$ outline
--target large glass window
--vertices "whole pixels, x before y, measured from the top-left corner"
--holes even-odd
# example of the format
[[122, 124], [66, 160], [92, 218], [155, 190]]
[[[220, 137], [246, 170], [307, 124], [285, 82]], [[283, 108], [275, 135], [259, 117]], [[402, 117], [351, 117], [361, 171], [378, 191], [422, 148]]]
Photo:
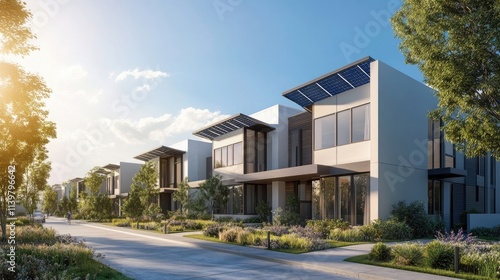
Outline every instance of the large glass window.
[[340, 145], [349, 144], [351, 139], [350, 138], [350, 133], [351, 112], [350, 110], [347, 110], [337, 113], [337, 145]]
[[442, 186], [440, 181], [434, 180], [428, 180], [428, 213], [431, 214], [437, 214], [435, 215], [441, 214], [441, 207], [442, 203], [441, 200]]
[[315, 119], [315, 148], [316, 150], [328, 148], [335, 146], [335, 114]]
[[477, 175], [481, 176], [485, 176], [485, 157], [477, 157]]
[[351, 213], [352, 215], [351, 206], [351, 177], [349, 176], [342, 176], [344, 177], [339, 177], [339, 185], [340, 207], [340, 218], [344, 220], [345, 221], [351, 221]]
[[227, 166], [232, 166], [234, 164], [233, 145], [229, 145], [228, 147], [227, 145]]
[[262, 201], [267, 202], [267, 186], [265, 185], [260, 185], [246, 184], [245, 187], [245, 214], [256, 214], [256, 208], [258, 203]]
[[434, 121], [433, 126], [433, 152], [434, 154], [433, 159], [434, 163], [434, 168], [440, 168], [441, 166], [441, 138], [440, 121]]
[[262, 132], [257, 132], [257, 161], [257, 165], [256, 167], [258, 172], [267, 170], [266, 169], [266, 160], [267, 162], [266, 153], [266, 134]]
[[214, 164], [215, 168], [230, 166], [240, 164], [242, 163], [242, 141], [234, 144], [215, 149], [214, 152]]
[[160, 182], [160, 188], [175, 188], [182, 180], [182, 155], [174, 156], [166, 158], [160, 158], [160, 174], [159, 178]]
[[491, 185], [495, 185], [496, 183], [496, 158], [492, 156], [490, 158], [490, 183]]
[[353, 225], [363, 225], [369, 223], [369, 181], [370, 177], [368, 173], [345, 176], [321, 178], [321, 181], [312, 181], [312, 216], [316, 219], [336, 219], [340, 218], [351, 223]]
[[234, 158], [234, 162], [233, 160], [234, 165], [241, 164], [242, 164], [242, 142], [241, 142], [234, 144], [233, 148], [234, 150], [233, 154]]
[[369, 174], [361, 174], [359, 175], [354, 175], [353, 177], [355, 193], [355, 210], [356, 220], [355, 218], [356, 225], [363, 225], [369, 223], [369, 217], [365, 214], [369, 213], [369, 202], [368, 198], [369, 186]]
[[358, 142], [370, 139], [370, 108], [369, 104], [367, 104], [362, 106], [356, 107], [352, 109], [352, 142]]
[[[434, 169], [441, 168], [441, 146], [442, 140], [440, 126], [440, 121], [434, 121], [430, 119], [428, 121], [428, 169]], [[448, 161], [447, 165], [454, 164], [454, 158], [452, 158], [453, 154], [452, 152], [450, 157], [447, 159], [444, 159]], [[450, 149], [449, 145], [448, 147], [444, 149]]]
[[243, 187], [242, 185], [238, 185], [236, 186], [230, 186], [229, 189], [229, 195], [227, 205], [227, 214], [243, 214]]
[[319, 216], [320, 219], [335, 219], [335, 209], [336, 201], [335, 203], [336, 193], [336, 177], [328, 177], [322, 179], [320, 184], [314, 185], [313, 196], [313, 202], [315, 210], [315, 217]]
[[256, 172], [255, 168], [256, 155], [256, 132], [252, 130], [248, 129], [245, 130], [246, 137], [245, 142], [245, 173], [252, 173]]
[[219, 148], [214, 150], [214, 168], [217, 168], [222, 167], [222, 159], [221, 148]]
[[223, 167], [227, 166], [228, 160], [227, 161], [228, 151], [227, 146], [221, 148], [221, 156], [222, 154], [221, 162], [221, 166]]

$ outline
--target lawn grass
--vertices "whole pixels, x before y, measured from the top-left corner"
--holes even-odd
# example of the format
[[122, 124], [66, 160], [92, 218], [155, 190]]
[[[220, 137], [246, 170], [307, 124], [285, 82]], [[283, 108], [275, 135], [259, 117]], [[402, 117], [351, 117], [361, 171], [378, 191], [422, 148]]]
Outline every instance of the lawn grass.
[[475, 280], [485, 280], [490, 278], [479, 276], [474, 274], [461, 272], [456, 274], [452, 271], [438, 269], [434, 269], [429, 267], [403, 266], [397, 265], [391, 262], [378, 262], [369, 260], [368, 255], [359, 255], [361, 256], [356, 256], [345, 259], [345, 261], [369, 265], [372, 265], [384, 267], [411, 271], [424, 273], [437, 275], [455, 278]]
[[[229, 244], [233, 245], [244, 246], [239, 244], [230, 242], [222, 241], [219, 238], [206, 236], [202, 234], [189, 234], [183, 236], [185, 237], [214, 242]], [[353, 242], [345, 242], [329, 240], [326, 242], [333, 248], [348, 246], [360, 244], [364, 244], [365, 243]], [[310, 251], [302, 249], [297, 249], [292, 248], [288, 249], [282, 249], [272, 250], [275, 251], [294, 254], [300, 254], [310, 252], [312, 251]], [[266, 249], [267, 248], [261, 247], [258, 248]]]
[[[83, 279], [86, 279], [87, 274], [96, 275], [96, 280], [112, 279], [121, 280], [133, 280], [133, 278], [128, 277], [117, 271], [104, 264], [103, 264], [95, 260], [91, 260], [93, 261], [88, 261], [81, 265], [73, 267], [71, 267], [68, 271], [70, 274]], [[95, 278], [90, 278], [93, 279]]]

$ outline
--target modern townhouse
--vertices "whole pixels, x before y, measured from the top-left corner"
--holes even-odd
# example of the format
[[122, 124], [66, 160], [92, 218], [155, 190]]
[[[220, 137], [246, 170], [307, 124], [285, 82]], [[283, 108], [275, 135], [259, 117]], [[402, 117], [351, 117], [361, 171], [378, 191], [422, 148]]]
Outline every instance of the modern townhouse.
[[188, 139], [170, 146], [162, 146], [144, 153], [134, 158], [146, 162], [151, 161], [155, 162], [158, 169], [159, 203], [163, 213], [167, 215], [167, 211], [172, 211], [178, 209], [172, 195], [176, 191], [179, 184], [187, 177], [190, 186], [196, 187], [198, 184], [211, 176], [212, 165], [210, 159], [212, 152], [212, 147], [210, 143], [204, 141]]
[[499, 208], [500, 194], [496, 191], [500, 186], [497, 176], [500, 172], [498, 161], [491, 157], [468, 159], [454, 149], [453, 145], [444, 140], [439, 121], [428, 120], [428, 113], [437, 107], [437, 100], [432, 89], [379, 61], [367, 57], [283, 93], [283, 96], [298, 104], [304, 111], [279, 106], [248, 116], [240, 114], [198, 130], [194, 134], [212, 141], [213, 172], [222, 176], [225, 184], [232, 188], [226, 209], [219, 209], [220, 214], [253, 215], [258, 201], [263, 200], [269, 202], [274, 210], [284, 206], [287, 194], [298, 196], [300, 203], [300, 213], [303, 219], [341, 218], [355, 225], [364, 225], [375, 219], [389, 219], [393, 204], [403, 200], [407, 202], [422, 201], [427, 205], [429, 214], [440, 215], [448, 226], [460, 223], [460, 216], [466, 211], [474, 210], [485, 215], [472, 215], [477, 220], [499, 219]]
[[221, 176], [224, 184], [230, 186], [230, 194], [227, 205], [224, 209], [218, 209], [218, 214], [241, 215], [255, 215], [258, 202], [262, 200], [269, 202], [273, 201], [273, 206], [278, 206], [272, 199], [279, 198], [272, 187], [259, 182], [241, 181], [240, 178], [246, 174], [259, 174], [271, 170], [278, 170], [288, 167], [288, 121], [290, 117], [301, 112], [300, 110], [280, 105], [276, 105], [251, 115], [238, 114], [194, 132], [198, 136], [212, 141], [212, 150], [213, 174]]
[[119, 164], [110, 164], [100, 167], [102, 168], [98, 171], [105, 176], [104, 184], [105, 186], [105, 193], [113, 200], [114, 208], [114, 213], [119, 216], [123, 215], [122, 214], [122, 208], [124, 201], [128, 195], [130, 191], [133, 180], [134, 175], [138, 172], [142, 164], [133, 163], [125, 162], [119, 162]]

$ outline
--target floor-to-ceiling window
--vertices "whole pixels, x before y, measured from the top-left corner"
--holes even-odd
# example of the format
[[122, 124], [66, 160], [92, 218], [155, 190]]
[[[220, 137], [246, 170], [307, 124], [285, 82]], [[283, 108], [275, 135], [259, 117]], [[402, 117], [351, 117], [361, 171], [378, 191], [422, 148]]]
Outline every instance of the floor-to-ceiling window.
[[245, 189], [245, 204], [244, 202], [245, 210], [245, 214], [257, 214], [256, 212], [256, 208], [258, 204], [262, 201], [267, 202], [267, 186], [263, 185], [245, 184], [244, 191]]
[[428, 180], [428, 214], [437, 215], [442, 213], [442, 182], [437, 180]]
[[160, 183], [160, 188], [176, 188], [179, 183], [183, 181], [182, 174], [182, 155], [179, 155], [166, 158], [160, 158], [160, 177], [159, 175]]
[[369, 173], [333, 177], [326, 177], [312, 182], [312, 217], [316, 219], [336, 219], [340, 218], [351, 223], [353, 225], [361, 225], [369, 223]]
[[266, 144], [267, 142], [267, 138], [266, 133], [262, 132], [255, 131], [247, 128], [245, 131], [245, 153], [244, 157], [245, 163], [245, 173], [251, 173], [263, 171], [267, 170], [266, 161], [267, 163], [267, 148]]

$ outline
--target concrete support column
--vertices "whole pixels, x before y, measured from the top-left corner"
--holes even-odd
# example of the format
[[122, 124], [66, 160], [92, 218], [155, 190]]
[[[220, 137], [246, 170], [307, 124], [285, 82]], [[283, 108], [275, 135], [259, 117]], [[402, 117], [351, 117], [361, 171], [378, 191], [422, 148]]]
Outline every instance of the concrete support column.
[[272, 184], [272, 209], [275, 210], [279, 207], [283, 208], [285, 204], [285, 182], [281, 181], [273, 181]]

